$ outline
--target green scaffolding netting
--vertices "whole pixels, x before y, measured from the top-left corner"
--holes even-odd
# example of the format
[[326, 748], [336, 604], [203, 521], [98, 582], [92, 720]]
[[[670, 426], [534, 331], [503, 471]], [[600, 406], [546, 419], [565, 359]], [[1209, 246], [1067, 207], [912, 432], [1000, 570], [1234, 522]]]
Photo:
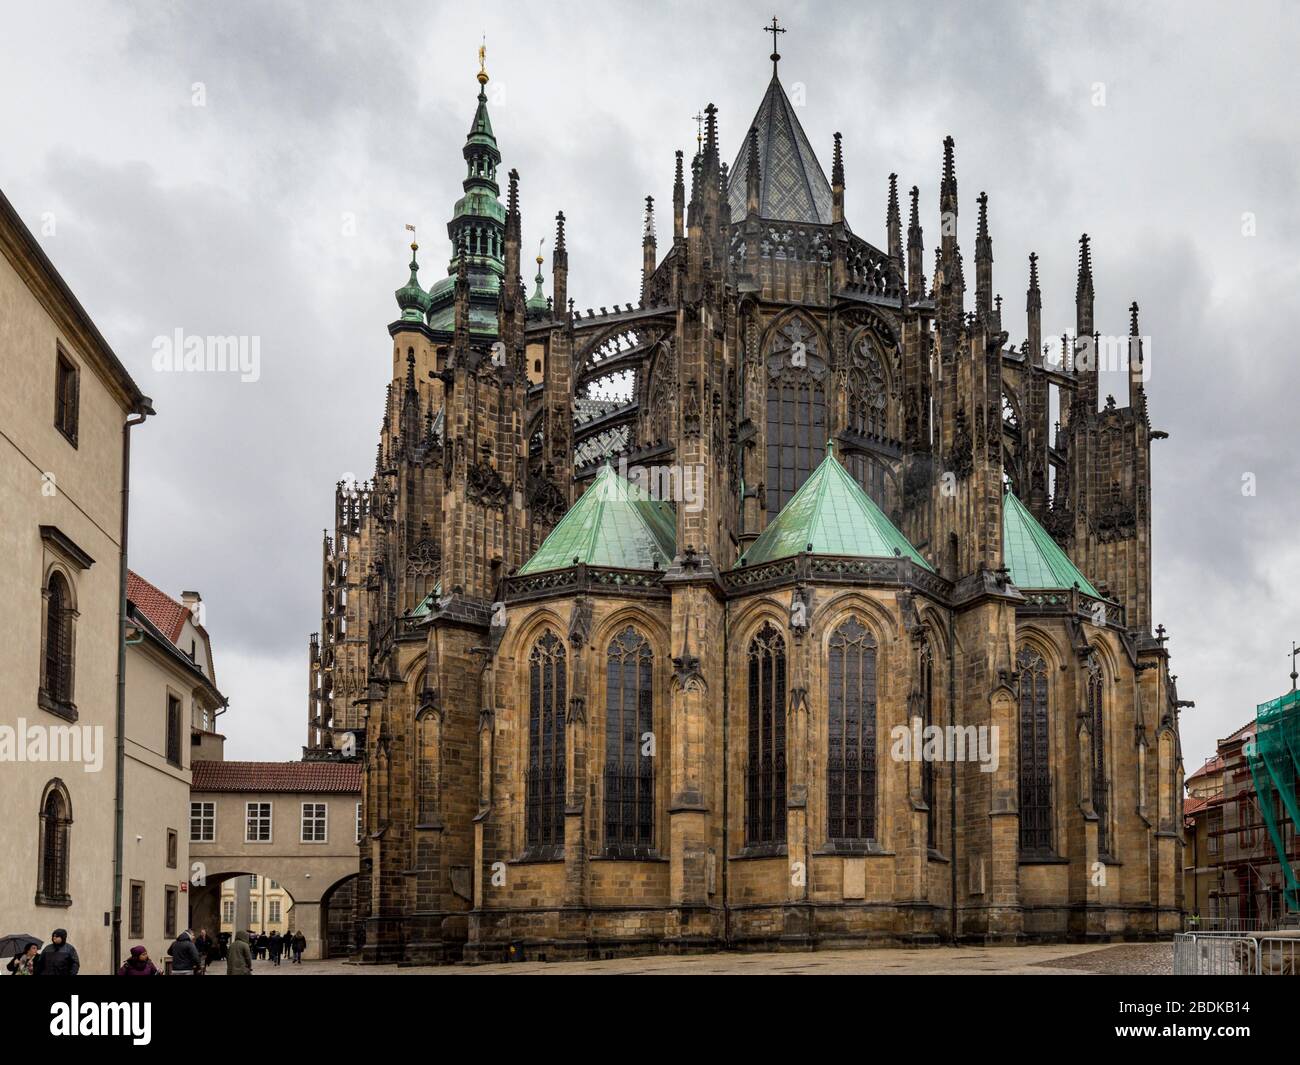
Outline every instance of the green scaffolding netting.
[[1289, 859], [1279, 820], [1280, 807], [1285, 809], [1292, 825], [1300, 832], [1300, 806], [1297, 801], [1297, 783], [1300, 779], [1300, 692], [1292, 691], [1278, 698], [1257, 706], [1255, 741], [1247, 745], [1247, 760], [1255, 788], [1259, 808], [1264, 818], [1285, 879], [1284, 894], [1287, 910], [1300, 912], [1300, 885]]

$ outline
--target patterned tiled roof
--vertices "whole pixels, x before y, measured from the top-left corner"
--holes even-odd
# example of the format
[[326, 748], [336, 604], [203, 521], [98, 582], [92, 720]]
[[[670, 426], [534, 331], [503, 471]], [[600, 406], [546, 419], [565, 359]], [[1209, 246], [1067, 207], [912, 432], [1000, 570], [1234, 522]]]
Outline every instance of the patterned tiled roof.
[[1015, 585], [1022, 589], [1069, 590], [1077, 584], [1081, 592], [1097, 598], [1103, 597], [1013, 493], [1007, 492], [1004, 497], [1003, 516], [1003, 549], [1004, 561]]
[[323, 793], [359, 793], [361, 789], [361, 770], [359, 762], [252, 762], [195, 760], [192, 765], [192, 792], [300, 792]]
[[174, 643], [179, 637], [189, 612], [183, 605], [134, 572], [128, 571], [127, 599], [136, 606], [161, 633]]
[[592, 484], [562, 518], [535, 554], [520, 570], [521, 574], [568, 568], [577, 560], [588, 565], [632, 569], [664, 569], [675, 555], [675, 516], [668, 503], [654, 499], [639, 486], [618, 475], [609, 465], [600, 470]]
[[868, 558], [906, 557], [929, 571], [931, 567], [836, 459], [832, 449], [776, 517], [764, 530], [742, 557], [741, 563], [752, 565], [796, 555], [807, 550], [814, 554]]
[[[779, 79], [774, 76], [751, 124], [757, 131], [761, 182], [759, 216], [765, 219], [807, 223], [831, 224], [832, 190]], [[748, 156], [747, 135], [729, 175], [727, 196], [733, 222], [744, 220], [746, 212]]]

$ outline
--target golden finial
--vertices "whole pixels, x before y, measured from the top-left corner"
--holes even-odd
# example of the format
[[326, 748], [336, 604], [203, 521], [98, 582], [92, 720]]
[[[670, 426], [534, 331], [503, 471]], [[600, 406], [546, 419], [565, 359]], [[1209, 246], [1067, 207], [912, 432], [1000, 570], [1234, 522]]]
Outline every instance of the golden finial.
[[538, 253], [537, 251], [536, 261], [540, 274], [540, 269], [543, 263], [542, 249], [545, 240], [544, 236], [539, 242]]
[[478, 50], [478, 56], [480, 64], [480, 68], [477, 75], [477, 79], [481, 85], [485, 85], [489, 80], [489, 76], [485, 68], [485, 59], [486, 55], [485, 36]]

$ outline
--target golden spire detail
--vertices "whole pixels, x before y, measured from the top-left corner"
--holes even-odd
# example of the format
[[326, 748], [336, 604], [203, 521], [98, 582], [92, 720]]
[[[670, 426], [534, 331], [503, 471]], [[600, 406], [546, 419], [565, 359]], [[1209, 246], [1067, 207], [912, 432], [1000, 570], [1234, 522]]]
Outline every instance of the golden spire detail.
[[477, 74], [477, 79], [481, 85], [485, 85], [490, 79], [485, 67], [486, 47], [484, 39], [478, 50], [478, 56], [480, 68]]

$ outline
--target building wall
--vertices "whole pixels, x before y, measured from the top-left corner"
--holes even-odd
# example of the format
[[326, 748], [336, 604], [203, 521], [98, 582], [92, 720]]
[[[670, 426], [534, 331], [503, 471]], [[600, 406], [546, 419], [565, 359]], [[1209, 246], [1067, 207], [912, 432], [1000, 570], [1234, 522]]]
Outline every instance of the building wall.
[[[356, 818], [359, 794], [195, 792], [191, 792], [190, 801], [215, 803], [215, 839], [211, 842], [190, 842], [190, 858], [202, 882], [190, 890], [190, 923], [214, 927], [220, 922], [219, 902], [233, 874], [253, 874], [278, 881], [287, 902], [293, 902], [292, 925], [295, 931], [301, 929], [309, 942], [305, 958], [322, 957], [322, 903], [332, 899], [331, 891], [357, 874]], [[272, 839], [268, 842], [245, 842], [245, 806], [251, 802], [269, 802], [272, 806]], [[324, 843], [301, 842], [301, 806], [305, 801], [327, 804], [327, 835]], [[250, 897], [261, 899], [260, 886]], [[259, 930], [264, 912], [259, 906]]]
[[[147, 640], [128, 645], [127, 673], [126, 809], [124, 854], [123, 955], [138, 942], [148, 946], [152, 957], [161, 958], [177, 933], [187, 927], [189, 879], [189, 806], [191, 750], [190, 722], [196, 700], [193, 673]], [[180, 699], [180, 764], [169, 763], [166, 756], [167, 695]], [[132, 935], [130, 924], [130, 885], [134, 882], [145, 886], [145, 922], [142, 936]], [[165, 907], [168, 888], [177, 892], [174, 928], [165, 927]], [[176, 862], [168, 862], [167, 832], [176, 832]]]
[[[5, 637], [0, 643], [0, 725], [48, 728], [69, 723], [38, 706], [43, 616], [42, 586], [51, 567], [62, 566], [73, 589], [76, 607], [74, 699], [78, 726], [91, 727], [103, 764], [88, 773], [84, 764], [11, 762], [0, 773], [0, 806], [7, 812], [0, 833], [0, 926], [46, 938], [54, 927], [66, 927], [88, 973], [109, 968], [111, 928], [103, 920], [112, 903], [114, 772], [122, 427], [126, 414], [123, 398], [51, 298], [38, 299], [30, 285], [32, 264], [11, 258], [12, 244], [0, 239], [0, 355], [6, 379], [0, 393], [0, 498], [6, 502], [0, 529], [0, 601], [6, 605]], [[55, 776], [63, 781], [71, 801], [69, 906], [36, 905], [39, 810], [43, 788]], [[56, 354], [59, 349], [80, 369], [78, 446], [74, 447], [54, 426]], [[56, 526], [95, 561], [89, 569], [79, 570], [42, 541], [39, 526]]]

